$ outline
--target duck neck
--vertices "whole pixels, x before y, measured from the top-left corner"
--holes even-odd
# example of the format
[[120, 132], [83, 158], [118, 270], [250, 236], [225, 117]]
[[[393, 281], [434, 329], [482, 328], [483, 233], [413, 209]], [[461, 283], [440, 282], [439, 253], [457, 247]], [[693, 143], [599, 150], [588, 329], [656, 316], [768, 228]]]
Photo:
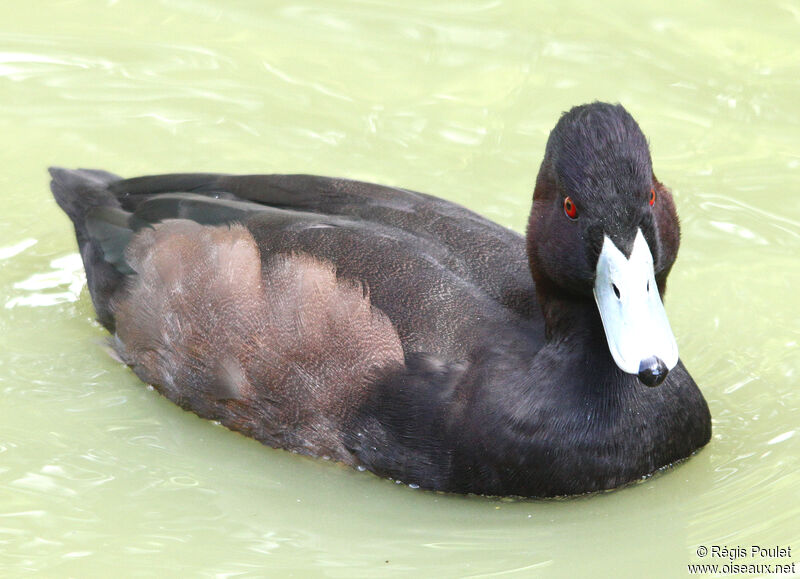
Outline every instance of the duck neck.
[[[593, 378], [589, 381], [579, 381], [574, 383], [575, 387], [597, 389], [601, 384], [600, 390], [605, 390], [611, 385], [629, 385], [636, 378], [621, 371], [613, 361], [596, 303], [592, 298], [566, 294], [554, 288], [548, 288], [546, 284], [537, 284], [537, 292], [545, 323], [545, 333], [546, 341], [542, 353], [546, 359], [554, 360], [564, 364], [563, 370], [569, 374], [574, 373], [576, 366], [581, 367], [584, 374]], [[538, 360], [533, 366], [538, 367]]]
[[605, 343], [603, 327], [596, 304], [593, 299], [582, 296], [570, 295], [560, 291], [545, 280], [537, 280], [536, 284], [537, 296], [545, 322], [546, 339], [548, 343], [556, 343], [575, 339], [577, 337], [583, 337], [595, 340], [599, 337]]

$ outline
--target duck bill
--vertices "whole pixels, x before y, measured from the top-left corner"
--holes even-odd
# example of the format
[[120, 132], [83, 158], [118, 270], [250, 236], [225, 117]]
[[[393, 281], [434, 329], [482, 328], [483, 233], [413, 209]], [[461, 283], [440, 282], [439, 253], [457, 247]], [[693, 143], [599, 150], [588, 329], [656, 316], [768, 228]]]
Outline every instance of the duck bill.
[[656, 285], [652, 255], [643, 234], [638, 230], [630, 256], [626, 258], [609, 237], [605, 236], [596, 268], [594, 295], [602, 321], [610, 352], [617, 366], [624, 372], [637, 375], [641, 382], [649, 386], [658, 386], [678, 362], [678, 348]]

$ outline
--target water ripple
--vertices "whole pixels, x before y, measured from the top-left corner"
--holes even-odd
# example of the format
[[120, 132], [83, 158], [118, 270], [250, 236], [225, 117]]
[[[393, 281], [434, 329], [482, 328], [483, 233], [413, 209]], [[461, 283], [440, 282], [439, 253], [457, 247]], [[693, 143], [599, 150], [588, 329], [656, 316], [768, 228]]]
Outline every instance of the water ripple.
[[77, 253], [51, 260], [49, 266], [51, 271], [34, 273], [27, 278], [13, 284], [14, 290], [19, 290], [16, 295], [7, 300], [5, 304], [5, 309], [12, 309], [20, 306], [35, 307], [50, 306], [77, 301], [86, 282], [81, 257]]

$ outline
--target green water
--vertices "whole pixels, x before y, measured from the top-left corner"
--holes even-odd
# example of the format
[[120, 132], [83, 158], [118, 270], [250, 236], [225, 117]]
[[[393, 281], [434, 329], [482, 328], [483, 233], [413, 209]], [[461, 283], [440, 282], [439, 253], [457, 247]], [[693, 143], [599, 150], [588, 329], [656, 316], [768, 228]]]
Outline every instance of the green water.
[[[800, 316], [800, 2], [671, 2], [668, 9], [635, 2], [431, 1], [67, 0], [8, 4], [0, 25], [0, 200], [0, 575], [86, 576], [473, 577], [685, 576], [687, 562], [729, 562], [696, 556], [698, 546], [793, 546], [793, 557], [763, 562], [800, 563], [798, 335]], [[563, 109], [595, 99], [624, 102], [651, 140], [656, 174], [673, 188], [683, 227], [683, 245], [670, 282], [667, 306], [683, 359], [707, 397], [714, 417], [714, 436], [709, 446], [684, 465], [629, 489], [575, 500], [512, 502], [424, 493], [332, 464], [275, 451], [183, 412], [140, 384], [133, 374], [106, 355], [85, 288], [71, 227], [50, 196], [44, 170], [48, 164], [104, 168], [127, 176], [168, 171], [299, 172], [344, 176], [417, 189], [460, 202], [521, 232], [547, 134]]]

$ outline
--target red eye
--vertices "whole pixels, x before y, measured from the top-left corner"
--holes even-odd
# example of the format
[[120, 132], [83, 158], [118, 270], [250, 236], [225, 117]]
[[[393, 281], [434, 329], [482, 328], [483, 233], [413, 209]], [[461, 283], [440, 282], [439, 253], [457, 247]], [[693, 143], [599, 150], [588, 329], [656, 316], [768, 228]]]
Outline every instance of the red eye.
[[654, 206], [656, 199], [656, 193], [654, 189], [655, 188], [651, 189], [651, 193], [649, 201], [649, 204], [651, 207]]
[[571, 219], [576, 219], [578, 214], [577, 208], [569, 196], [564, 199], [564, 210], [566, 215]]

